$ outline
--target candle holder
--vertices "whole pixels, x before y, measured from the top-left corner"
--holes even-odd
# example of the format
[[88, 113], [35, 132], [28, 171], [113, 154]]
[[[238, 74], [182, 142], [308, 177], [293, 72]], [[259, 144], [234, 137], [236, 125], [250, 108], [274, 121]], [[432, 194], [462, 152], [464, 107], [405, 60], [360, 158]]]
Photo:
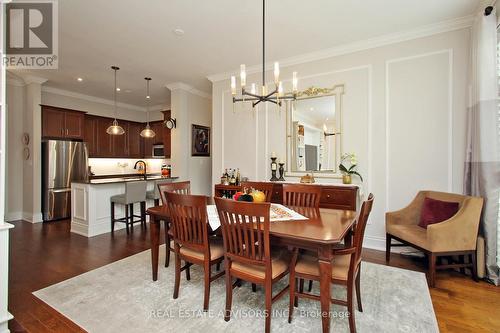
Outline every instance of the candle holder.
[[281, 162], [277, 164], [279, 164], [279, 177], [278, 181], [285, 181], [284, 176], [284, 164], [285, 163]]
[[278, 178], [276, 176], [277, 168], [276, 157], [271, 157], [271, 170], [272, 176], [270, 180], [271, 181], [278, 181]]

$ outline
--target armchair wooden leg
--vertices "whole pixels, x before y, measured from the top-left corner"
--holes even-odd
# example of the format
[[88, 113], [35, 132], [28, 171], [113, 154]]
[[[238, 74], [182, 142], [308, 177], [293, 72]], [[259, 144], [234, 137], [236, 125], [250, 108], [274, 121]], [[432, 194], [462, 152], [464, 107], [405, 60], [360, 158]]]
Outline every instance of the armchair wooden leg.
[[184, 263], [187, 265], [185, 272], [186, 271], [185, 275], [186, 273], [186, 280], [188, 280], [189, 282], [190, 278], [190, 266], [188, 262]]
[[358, 306], [358, 310], [361, 312], [363, 312], [361, 299], [360, 280], [361, 271], [361, 267], [360, 265], [355, 281], [356, 293], [356, 297]]
[[178, 298], [180, 284], [181, 266], [181, 261], [180, 256], [177, 252], [175, 255], [175, 274], [174, 293], [173, 298], [176, 299]]
[[289, 277], [289, 311], [288, 322], [291, 323], [292, 319], [293, 312], [296, 300], [295, 293], [296, 278], [295, 277], [295, 271], [292, 266], [290, 270]]
[[114, 233], [115, 219], [115, 206], [114, 202], [111, 202], [111, 232]]
[[272, 282], [270, 276], [265, 283], [265, 312], [266, 310], [265, 319], [265, 333], [270, 333], [271, 322], [272, 310]]
[[233, 287], [228, 262], [227, 264], [227, 260], [225, 263], [225, 269], [226, 289], [226, 307], [225, 312], [224, 319], [226, 322], [230, 320], [231, 311], [232, 303], [232, 295]]
[[386, 234], [386, 261], [389, 262], [390, 260], [391, 242], [391, 235], [387, 233]]
[[477, 274], [477, 258], [476, 260], [477, 252], [475, 251], [470, 255], [471, 257], [471, 265], [472, 263], [471, 271], [473, 280], [477, 282], [479, 281]]
[[355, 312], [353, 302], [353, 292], [355, 281], [349, 280], [348, 279], [347, 292], [347, 305], [349, 316], [349, 325], [350, 333], [354, 333], [356, 332], [355, 321]]
[[210, 287], [211, 267], [209, 262], [206, 262], [204, 266], [204, 302], [203, 309], [204, 311], [208, 311], [209, 306], [210, 288]]
[[168, 221], [166, 219], [164, 222], [165, 226], [164, 230], [165, 234], [166, 256], [165, 259], [165, 267], [167, 267], [169, 266], [170, 258], [170, 251], [171, 253], [170, 247], [170, 243], [171, 241], [169, 233]]
[[256, 292], [256, 284], [254, 283], [252, 283], [252, 292]]
[[428, 258], [429, 262], [428, 265], [428, 281], [429, 287], [433, 288], [435, 285], [436, 264], [436, 258], [437, 260], [436, 254], [432, 253], [429, 253]]

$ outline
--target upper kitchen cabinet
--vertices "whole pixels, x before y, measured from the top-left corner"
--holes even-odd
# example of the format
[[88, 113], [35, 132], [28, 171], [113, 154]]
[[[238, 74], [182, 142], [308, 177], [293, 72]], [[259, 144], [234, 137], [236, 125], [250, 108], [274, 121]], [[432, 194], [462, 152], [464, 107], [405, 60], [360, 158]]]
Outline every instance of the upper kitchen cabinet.
[[90, 157], [113, 157], [112, 140], [111, 136], [106, 131], [108, 127], [112, 124], [113, 119], [109, 118], [99, 117], [97, 118], [95, 143], [97, 148], [94, 156], [90, 155]]
[[[171, 156], [171, 129], [169, 129], [162, 124], [163, 128], [163, 138], [164, 148], [165, 158], [170, 158]], [[164, 113], [164, 120], [166, 120], [170, 119], [171, 115], [171, 111], [170, 110], [162, 111], [163, 115]]]
[[86, 144], [89, 156], [90, 157], [97, 156], [97, 127], [98, 117], [87, 115], [85, 115], [84, 124], [84, 137], [83, 139]]
[[129, 122], [125, 121], [119, 121], [119, 125], [124, 129], [125, 133], [121, 135], [110, 135], [112, 143], [112, 153], [113, 157], [129, 157], [129, 139], [130, 133], [129, 126]]
[[128, 139], [129, 146], [129, 151], [128, 153], [129, 157], [134, 158], [142, 158], [143, 156], [142, 143], [142, 139], [140, 135], [144, 125], [140, 123], [133, 122], [129, 122], [129, 141]]
[[71, 110], [55, 107], [42, 105], [42, 138], [63, 139], [69, 139], [82, 140], [84, 137], [84, 121], [85, 113], [83, 112]]

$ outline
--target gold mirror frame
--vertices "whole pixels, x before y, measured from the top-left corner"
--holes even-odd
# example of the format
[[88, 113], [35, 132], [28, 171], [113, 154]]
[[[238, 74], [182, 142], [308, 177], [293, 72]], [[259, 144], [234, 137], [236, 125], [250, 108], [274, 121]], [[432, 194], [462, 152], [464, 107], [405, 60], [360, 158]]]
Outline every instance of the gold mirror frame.
[[301, 177], [306, 174], [314, 173], [314, 176], [318, 178], [341, 178], [342, 174], [338, 172], [338, 163], [343, 152], [343, 114], [343, 104], [344, 84], [339, 84], [328, 88], [321, 88], [312, 86], [304, 90], [297, 93], [297, 100], [301, 100], [332, 96], [335, 96], [335, 112], [339, 114], [336, 117], [339, 123], [338, 132], [339, 136], [337, 145], [338, 147], [335, 152], [334, 170], [314, 171], [292, 171], [291, 165], [293, 152], [292, 145], [292, 137], [291, 133], [292, 127], [292, 114], [295, 101], [286, 101], [286, 164], [285, 176], [292, 177]]

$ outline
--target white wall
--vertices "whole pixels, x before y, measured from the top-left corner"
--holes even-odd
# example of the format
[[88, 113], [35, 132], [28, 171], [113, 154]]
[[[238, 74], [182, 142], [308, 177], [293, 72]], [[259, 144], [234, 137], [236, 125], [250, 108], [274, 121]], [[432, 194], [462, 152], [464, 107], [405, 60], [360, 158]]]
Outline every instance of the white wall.
[[8, 157], [6, 160], [6, 173], [9, 177], [6, 177], [6, 193], [9, 194], [5, 196], [6, 218], [7, 221], [22, 220], [23, 212], [23, 169], [19, 167], [24, 164], [22, 138], [23, 132], [23, 117], [25, 97], [25, 90], [23, 86], [9, 84], [6, 89], [7, 101], [20, 101], [17, 103], [9, 104], [7, 114], [7, 137], [6, 135], [7, 147], [6, 154]]
[[[364, 193], [373, 192], [375, 196], [374, 209], [367, 229], [365, 245], [383, 249], [385, 241], [384, 212], [404, 207], [410, 201], [418, 190], [427, 189], [461, 192], [465, 149], [465, 125], [470, 29], [462, 29], [348, 54], [282, 68], [281, 78], [291, 79], [292, 71], [299, 71], [299, 89], [305, 89], [312, 85], [329, 88], [335, 84], [345, 84], [345, 92], [343, 99], [343, 152], [357, 152], [359, 161], [359, 170], [365, 179], [362, 189]], [[229, 89], [230, 83], [228, 79], [213, 83], [213, 184], [218, 183], [220, 175], [225, 168], [240, 168], [242, 175], [252, 180], [266, 180], [270, 178], [269, 164], [271, 151], [276, 151], [280, 157], [286, 155], [285, 130], [285, 111], [277, 112], [275, 105], [265, 105], [252, 112], [250, 107], [239, 104], [233, 106]], [[259, 74], [248, 75], [247, 82], [260, 82]], [[320, 179], [321, 182], [339, 182], [339, 179]], [[290, 81], [284, 81], [286, 91], [290, 86]], [[289, 181], [297, 181], [292, 177], [285, 177]], [[272, 72], [266, 76], [272, 79]]]
[[211, 103], [209, 96], [200, 96], [201, 94], [193, 93], [193, 89], [189, 86], [183, 83], [175, 83], [167, 87], [171, 90], [171, 116], [177, 120], [177, 127], [171, 131], [172, 149], [172, 175], [180, 177], [180, 180], [191, 180], [191, 193], [210, 195], [212, 192], [212, 155], [208, 157], [196, 156], [191, 156], [191, 128], [192, 124], [201, 125], [211, 127], [212, 114]]

